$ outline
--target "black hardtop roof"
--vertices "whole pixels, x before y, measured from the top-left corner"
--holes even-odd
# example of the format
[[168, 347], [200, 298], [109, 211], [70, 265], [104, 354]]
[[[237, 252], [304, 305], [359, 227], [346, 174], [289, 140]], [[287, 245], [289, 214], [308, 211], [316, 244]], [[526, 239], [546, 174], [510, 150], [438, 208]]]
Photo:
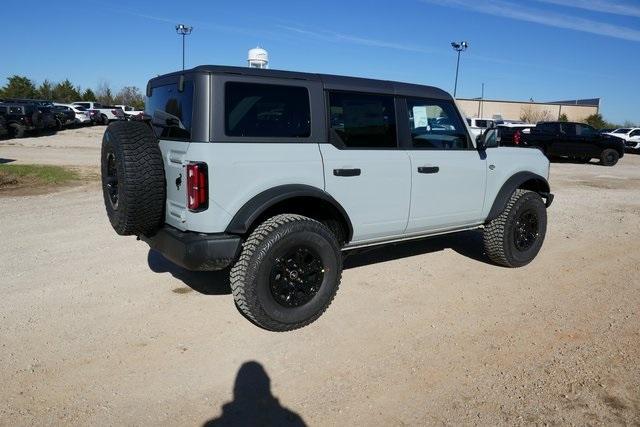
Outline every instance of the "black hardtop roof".
[[244, 67], [212, 65], [201, 65], [188, 70], [175, 72], [159, 76], [150, 80], [151, 86], [155, 80], [183, 74], [206, 73], [236, 75], [242, 75], [246, 76], [301, 80], [321, 82], [325, 89], [346, 90], [413, 96], [429, 97], [448, 100], [452, 99], [451, 95], [445, 91], [436, 87], [391, 81], [356, 77], [279, 70]]

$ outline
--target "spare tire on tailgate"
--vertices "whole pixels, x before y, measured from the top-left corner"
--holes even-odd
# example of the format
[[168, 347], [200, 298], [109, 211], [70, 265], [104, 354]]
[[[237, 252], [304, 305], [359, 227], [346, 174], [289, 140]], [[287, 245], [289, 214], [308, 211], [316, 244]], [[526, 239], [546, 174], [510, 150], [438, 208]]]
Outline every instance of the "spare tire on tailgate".
[[162, 155], [156, 138], [148, 124], [141, 121], [116, 121], [109, 125], [103, 136], [101, 155], [101, 170], [104, 201], [109, 219], [116, 232], [121, 235], [151, 235], [164, 224], [165, 192], [165, 177]]

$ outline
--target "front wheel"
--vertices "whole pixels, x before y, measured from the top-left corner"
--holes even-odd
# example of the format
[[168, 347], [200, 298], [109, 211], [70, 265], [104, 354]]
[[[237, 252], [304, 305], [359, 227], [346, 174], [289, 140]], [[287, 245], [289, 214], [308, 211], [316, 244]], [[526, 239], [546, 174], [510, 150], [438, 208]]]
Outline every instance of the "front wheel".
[[287, 331], [303, 327], [315, 321], [329, 306], [339, 287], [342, 269], [342, 257], [339, 244], [334, 234], [325, 225], [304, 216], [289, 214], [282, 214], [270, 218], [257, 227], [243, 245], [241, 256], [230, 272], [230, 282], [236, 304], [241, 312], [262, 328], [274, 331]]
[[616, 150], [612, 149], [604, 149], [601, 155], [601, 164], [605, 166], [613, 166], [618, 163], [619, 158], [619, 154]]
[[486, 254], [494, 263], [508, 267], [520, 267], [528, 264], [536, 257], [542, 246], [546, 233], [547, 219], [546, 208], [540, 195], [531, 191], [519, 189], [513, 193], [504, 210], [499, 216], [488, 223], [484, 229], [484, 245]]

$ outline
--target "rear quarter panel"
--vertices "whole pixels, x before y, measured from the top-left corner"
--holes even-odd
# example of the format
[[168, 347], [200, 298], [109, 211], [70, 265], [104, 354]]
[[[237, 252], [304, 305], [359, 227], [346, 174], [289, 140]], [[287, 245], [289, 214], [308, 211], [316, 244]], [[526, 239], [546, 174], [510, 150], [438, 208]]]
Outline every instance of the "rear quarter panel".
[[[165, 161], [165, 170], [167, 181], [167, 223], [182, 230], [209, 233], [224, 232], [234, 215], [245, 203], [258, 194], [273, 187], [288, 184], [304, 184], [324, 190], [323, 164], [317, 143], [191, 143], [163, 141], [161, 147]], [[207, 210], [195, 213], [186, 210], [186, 192], [184, 188], [176, 190], [175, 182], [180, 173], [185, 177], [184, 165], [189, 162], [206, 162], [208, 167], [209, 187], [209, 206]]]

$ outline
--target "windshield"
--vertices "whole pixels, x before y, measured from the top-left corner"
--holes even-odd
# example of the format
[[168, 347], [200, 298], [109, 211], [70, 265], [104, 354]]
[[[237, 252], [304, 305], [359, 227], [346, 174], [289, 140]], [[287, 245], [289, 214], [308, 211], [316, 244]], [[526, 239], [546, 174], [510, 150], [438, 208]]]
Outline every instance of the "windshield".
[[632, 129], [619, 129], [615, 131], [612, 133], [624, 134], [628, 133]]

